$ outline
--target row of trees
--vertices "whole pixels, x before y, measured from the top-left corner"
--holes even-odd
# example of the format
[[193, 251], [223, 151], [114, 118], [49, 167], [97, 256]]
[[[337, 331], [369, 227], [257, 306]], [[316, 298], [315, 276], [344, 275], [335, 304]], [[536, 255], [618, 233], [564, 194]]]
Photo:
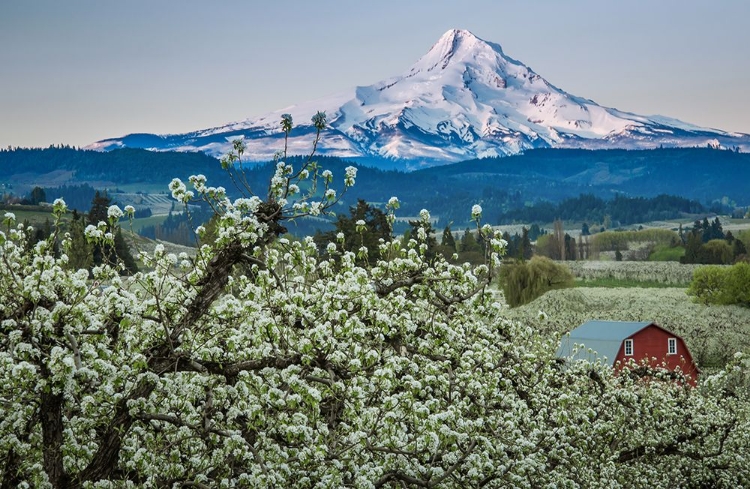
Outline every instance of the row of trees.
[[[747, 251], [743, 240], [735, 238], [731, 232], [724, 233], [719, 217], [710, 222], [706, 219], [696, 222], [691, 230], [674, 232], [666, 229], [642, 229], [630, 231], [606, 231], [594, 234], [582, 234], [576, 239], [565, 231], [561, 220], [554, 220], [552, 233], [548, 233], [535, 224], [513, 235], [507, 232], [501, 234], [507, 245], [507, 258], [527, 260], [535, 254], [562, 261], [596, 259], [602, 251], [613, 251], [618, 261], [625, 258], [625, 253], [634, 243], [640, 246], [639, 251], [629, 251], [629, 259], [646, 260], [654, 249], [673, 248], [680, 252], [682, 263], [717, 264], [729, 264], [746, 259]], [[363, 246], [371, 250], [374, 243], [392, 237], [382, 210], [360, 199], [356, 206], [350, 207], [349, 216], [337, 215], [333, 230], [325, 233], [317, 232], [315, 240], [321, 248], [343, 234], [346, 248], [351, 251]], [[429, 238], [427, 244], [429, 257], [440, 254], [450, 261], [455, 253], [459, 262], [480, 263], [483, 259], [485, 248], [480, 236], [466, 228], [459, 239], [454, 238], [450, 225], [443, 229], [442, 235], [438, 236], [430, 222], [423, 228]], [[410, 228], [403, 234], [406, 241], [422, 225], [417, 221], [410, 221]], [[371, 255], [368, 259], [370, 263], [374, 263], [375, 257]], [[356, 226], [360, 221], [367, 226]]]
[[2, 204], [16, 204], [36, 206], [47, 202], [46, 192], [43, 188], [36, 186], [26, 195], [22, 196], [15, 195], [11, 192], [7, 192], [2, 195]]

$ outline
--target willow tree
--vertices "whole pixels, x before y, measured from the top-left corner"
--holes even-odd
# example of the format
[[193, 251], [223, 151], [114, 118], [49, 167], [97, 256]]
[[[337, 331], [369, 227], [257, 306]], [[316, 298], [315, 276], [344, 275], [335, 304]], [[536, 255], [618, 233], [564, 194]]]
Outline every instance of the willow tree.
[[505, 299], [510, 306], [514, 307], [529, 303], [550, 290], [565, 288], [573, 286], [574, 280], [573, 275], [567, 267], [548, 258], [534, 255], [529, 261], [514, 261], [508, 262], [504, 265], [500, 274], [499, 280]]

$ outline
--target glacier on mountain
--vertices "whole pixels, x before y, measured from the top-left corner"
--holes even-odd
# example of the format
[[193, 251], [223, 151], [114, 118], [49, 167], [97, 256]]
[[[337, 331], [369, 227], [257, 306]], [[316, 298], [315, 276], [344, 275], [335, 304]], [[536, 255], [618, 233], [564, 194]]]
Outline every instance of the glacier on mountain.
[[431, 49], [403, 74], [368, 86], [355, 87], [337, 95], [289, 107], [263, 116], [191, 133], [166, 135], [134, 134], [93, 143], [89, 149], [109, 150], [120, 147], [138, 147], [156, 150], [199, 151], [218, 156], [230, 150], [233, 138], [244, 137], [247, 145], [246, 155], [257, 161], [270, 160], [282, 145], [283, 134], [279, 124], [282, 113], [291, 113], [296, 125], [289, 140], [289, 154], [304, 154], [310, 151], [312, 127], [309, 119], [318, 111], [326, 111], [329, 123], [319, 146], [319, 153], [348, 158], [366, 158], [370, 161], [405, 161], [405, 168], [446, 163], [480, 157], [516, 154], [527, 149], [544, 147], [645, 149], [659, 147], [717, 146], [750, 150], [750, 135], [699, 127], [663, 116], [642, 116], [598, 105], [593, 101], [569, 94], [553, 85], [522, 63], [505, 55], [500, 45], [482, 40], [466, 30], [453, 29], [445, 33]]

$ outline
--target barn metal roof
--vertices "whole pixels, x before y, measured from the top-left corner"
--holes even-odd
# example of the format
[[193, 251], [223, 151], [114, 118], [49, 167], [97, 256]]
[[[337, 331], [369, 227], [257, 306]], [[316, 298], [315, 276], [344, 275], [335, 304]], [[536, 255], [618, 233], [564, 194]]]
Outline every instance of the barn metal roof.
[[[639, 331], [654, 323], [650, 321], [643, 322], [604, 321], [592, 320], [581, 325], [563, 337], [557, 352], [558, 357], [575, 360], [581, 359], [593, 362], [599, 359], [606, 359], [606, 363], [613, 364], [623, 340], [629, 338]], [[578, 351], [573, 355], [574, 345], [579, 345]]]

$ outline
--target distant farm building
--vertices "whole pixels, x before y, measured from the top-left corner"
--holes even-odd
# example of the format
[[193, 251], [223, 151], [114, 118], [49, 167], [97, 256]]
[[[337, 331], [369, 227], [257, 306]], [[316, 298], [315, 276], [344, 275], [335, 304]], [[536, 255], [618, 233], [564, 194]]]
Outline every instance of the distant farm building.
[[639, 365], [647, 364], [652, 367], [666, 366], [671, 371], [680, 370], [695, 386], [699, 371], [682, 338], [652, 322], [637, 322], [603, 321], [594, 320], [582, 324], [563, 338], [557, 353], [557, 357], [594, 361], [601, 358], [618, 370], [632, 361]]

